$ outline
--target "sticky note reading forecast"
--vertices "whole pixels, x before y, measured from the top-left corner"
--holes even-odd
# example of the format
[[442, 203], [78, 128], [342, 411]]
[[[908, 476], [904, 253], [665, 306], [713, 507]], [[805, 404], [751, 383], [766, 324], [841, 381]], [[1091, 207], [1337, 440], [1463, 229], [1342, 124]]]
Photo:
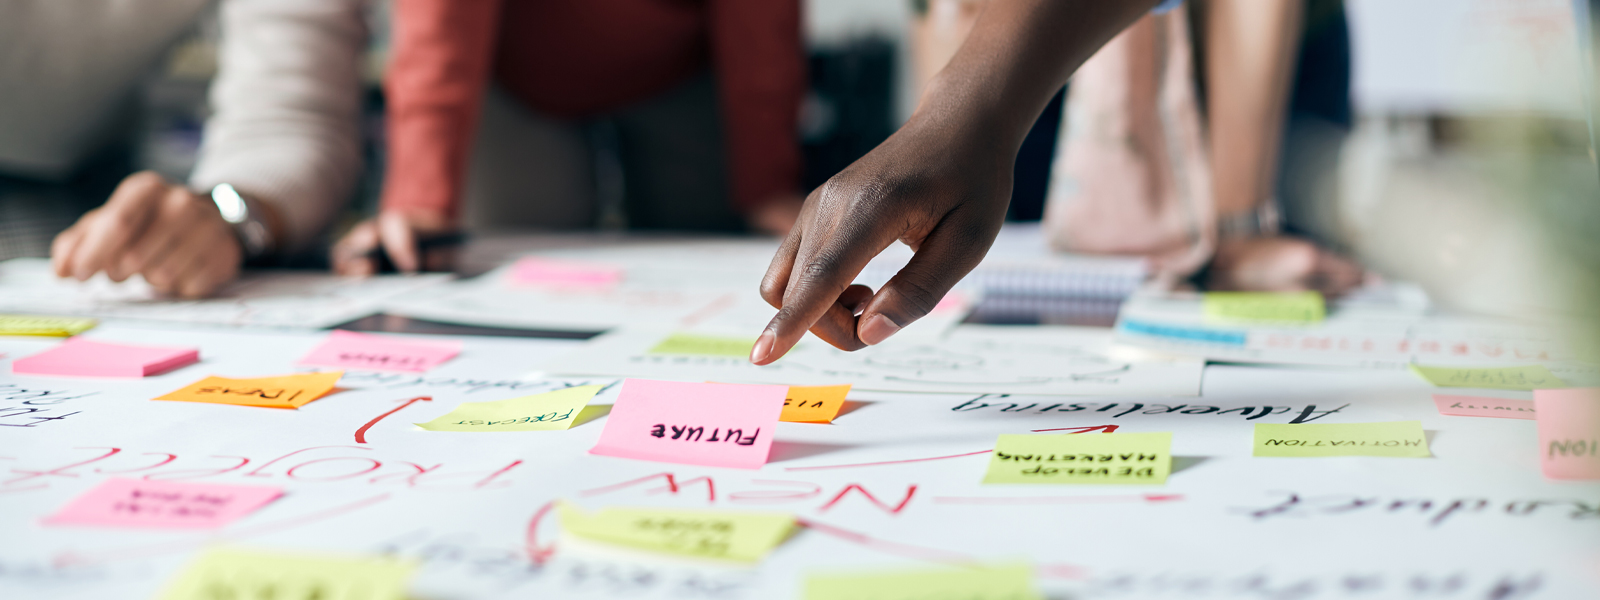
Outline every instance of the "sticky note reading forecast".
[[788, 537], [796, 523], [792, 514], [772, 512], [623, 508], [607, 507], [591, 513], [564, 502], [559, 505], [559, 517], [563, 530], [581, 538], [665, 553], [746, 562], [757, 562]]
[[999, 436], [983, 484], [1164, 484], [1171, 470], [1170, 432], [1153, 433], [1115, 433], [1064, 435], [1019, 434]]
[[724, 357], [747, 358], [756, 342], [754, 338], [712, 336], [679, 332], [672, 334], [648, 350], [646, 354], [663, 355], [714, 356]]
[[459, 341], [423, 341], [335, 330], [326, 340], [301, 359], [298, 364], [356, 369], [420, 372], [429, 370], [459, 354], [463, 344]]
[[202, 554], [165, 587], [158, 600], [266, 599], [369, 600], [405, 600], [407, 587], [415, 567], [413, 563], [385, 558], [352, 557], [318, 554], [305, 555], [234, 549], [212, 549]]
[[325, 372], [247, 379], [234, 379], [212, 376], [155, 399], [160, 400], [210, 403], [279, 408], [297, 408], [321, 397], [333, 389], [342, 375], [342, 371]]
[[95, 526], [182, 529], [208, 529], [222, 527], [266, 505], [282, 495], [281, 489], [274, 487], [130, 479], [109, 479], [74, 499], [56, 513], [44, 520], [45, 524]]
[[1535, 400], [1542, 469], [1545, 476], [1552, 479], [1583, 480], [1600, 480], [1600, 388], [1579, 388], [1559, 390], [1540, 390], [1535, 392]]
[[24, 336], [67, 337], [75, 335], [94, 327], [98, 321], [93, 319], [83, 318], [26, 315], [0, 314], [0, 336]]
[[571, 427], [589, 400], [604, 387], [599, 385], [586, 385], [499, 401], [462, 403], [448, 413], [431, 421], [415, 424], [429, 431], [497, 432], [563, 430]]
[[1529, 366], [1502, 368], [1464, 368], [1426, 367], [1413, 364], [1409, 369], [1434, 385], [1440, 387], [1460, 387], [1517, 390], [1527, 390], [1561, 388], [1567, 385], [1559, 379], [1544, 366]]
[[635, 379], [627, 379], [623, 383], [598, 442], [589, 452], [594, 454], [673, 463], [755, 469], [766, 463], [787, 390], [786, 386], [689, 383]]
[[1202, 298], [1202, 313], [1205, 320], [1211, 322], [1225, 322], [1314, 323], [1322, 321], [1326, 315], [1323, 296], [1317, 291], [1280, 293], [1266, 292], [1206, 292]]
[[1431, 457], [1426, 437], [1419, 421], [1337, 424], [1259, 424], [1255, 425], [1253, 457], [1321, 457], [1340, 456]]
[[106, 343], [78, 338], [72, 338], [47, 351], [14, 361], [12, 371], [17, 374], [92, 377], [143, 377], [160, 373], [198, 362], [198, 350], [194, 348], [168, 348]]
[[973, 600], [1038, 600], [1042, 598], [1035, 590], [1031, 568], [1026, 565], [917, 570], [860, 574], [816, 575], [808, 577], [805, 583], [804, 600], [939, 600], [950, 599]]

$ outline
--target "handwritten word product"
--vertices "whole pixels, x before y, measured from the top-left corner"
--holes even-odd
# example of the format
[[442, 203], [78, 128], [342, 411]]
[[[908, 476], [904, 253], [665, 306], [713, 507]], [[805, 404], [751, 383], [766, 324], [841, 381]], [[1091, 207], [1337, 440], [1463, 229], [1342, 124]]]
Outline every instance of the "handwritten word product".
[[570, 428], [590, 399], [604, 387], [599, 385], [585, 385], [499, 401], [462, 403], [448, 413], [430, 421], [415, 425], [431, 431], [499, 432], [561, 430]]
[[142, 346], [106, 343], [78, 338], [72, 338], [47, 351], [14, 361], [11, 370], [16, 374], [93, 377], [142, 377], [161, 373], [198, 362], [198, 349]]
[[212, 600], [224, 598], [245, 599], [406, 600], [406, 591], [416, 565], [411, 562], [388, 558], [315, 554], [298, 554], [225, 548], [208, 550], [190, 563], [163, 591], [157, 600]]
[[1460, 387], [1517, 390], [1528, 390], [1561, 388], [1567, 385], [1559, 379], [1544, 366], [1527, 366], [1503, 368], [1464, 368], [1428, 367], [1412, 364], [1410, 369], [1433, 385], [1440, 387]]
[[590, 513], [566, 502], [558, 506], [563, 531], [581, 538], [671, 554], [745, 562], [758, 562], [790, 535], [795, 525], [793, 514], [777, 512], [731, 511], [607, 507]]
[[1534, 393], [1542, 470], [1545, 476], [1552, 479], [1587, 480], [1600, 480], [1600, 388], [1577, 388], [1560, 390], [1539, 390]]
[[1398, 421], [1394, 422], [1332, 424], [1259, 424], [1255, 425], [1253, 457], [1319, 457], [1342, 456], [1431, 457], [1425, 434], [1419, 421]]
[[673, 463], [755, 469], [766, 463], [787, 390], [786, 386], [690, 383], [635, 379], [627, 379], [623, 383], [598, 443], [589, 452], [594, 454]]
[[890, 598], [900, 600], [939, 600], [946, 599], [977, 600], [1043, 600], [1034, 587], [1032, 569], [1025, 565], [1010, 566], [969, 566], [945, 569], [932, 569], [855, 574], [819, 574], [806, 577], [803, 600], [878, 600]]
[[300, 360], [298, 364], [357, 369], [420, 372], [429, 370], [456, 356], [461, 351], [462, 343], [458, 341], [436, 341], [405, 339], [338, 330], [334, 330], [325, 341]]
[[1531, 420], [1535, 418], [1534, 401], [1485, 397], [1435, 394], [1433, 398], [1440, 414], [1450, 416], [1494, 417]]
[[1202, 316], [1205, 321], [1227, 323], [1265, 322], [1291, 324], [1296, 323], [1312, 324], [1322, 321], [1325, 316], [1324, 298], [1318, 291], [1301, 292], [1206, 292], [1202, 298]]
[[279, 408], [298, 408], [332, 391], [342, 375], [343, 371], [334, 371], [247, 379], [234, 379], [212, 376], [155, 399], [160, 400], [210, 403]]
[[511, 268], [507, 277], [510, 283], [523, 285], [568, 286], [589, 287], [614, 285], [623, 279], [623, 269], [617, 266], [598, 263], [549, 259], [538, 257], [525, 257], [516, 261]]
[[96, 319], [82, 318], [26, 315], [0, 314], [0, 336], [21, 336], [66, 337], [72, 336], [94, 327], [97, 323]]
[[268, 504], [282, 495], [280, 487], [255, 486], [116, 478], [106, 480], [73, 500], [43, 522], [50, 525], [64, 525], [178, 529], [212, 529], [222, 527]]
[[1164, 484], [1171, 470], [1171, 434], [1167, 432], [1153, 433], [1109, 433], [1089, 435], [1016, 434], [999, 436], [983, 484]]

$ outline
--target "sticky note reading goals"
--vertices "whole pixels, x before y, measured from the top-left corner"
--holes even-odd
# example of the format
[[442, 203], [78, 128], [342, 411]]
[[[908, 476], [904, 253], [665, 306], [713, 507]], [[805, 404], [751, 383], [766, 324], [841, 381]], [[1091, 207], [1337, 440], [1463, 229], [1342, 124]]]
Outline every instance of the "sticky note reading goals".
[[586, 385], [499, 401], [462, 403], [447, 414], [427, 422], [415, 425], [430, 431], [486, 432], [563, 430], [571, 427], [589, 400], [604, 387], [599, 385]]
[[648, 550], [696, 557], [748, 562], [759, 561], [789, 536], [795, 525], [793, 514], [772, 512], [629, 508], [607, 507], [591, 513], [564, 502], [559, 505], [559, 517], [563, 531], [582, 538]]
[[1164, 484], [1171, 470], [1170, 432], [1154, 433], [1115, 433], [1080, 435], [1051, 435], [1029, 434], [1001, 435], [991, 457], [990, 466], [983, 480], [984, 484]]
[[1259, 424], [1255, 425], [1253, 457], [1319, 457], [1342, 456], [1431, 457], [1424, 431], [1419, 421], [1336, 424]]
[[1521, 390], [1564, 388], [1566, 384], [1555, 376], [1545, 366], [1528, 366], [1501, 368], [1466, 368], [1426, 367], [1413, 364], [1410, 369], [1433, 385], [1441, 387], [1458, 387]]
[[234, 379], [212, 376], [158, 398], [154, 400], [195, 402], [296, 409], [330, 392], [342, 376], [343, 371], [336, 371], [247, 379]]
[[647, 351], [647, 354], [664, 355], [708, 356], [746, 358], [750, 355], [755, 342], [755, 338], [712, 336], [679, 332], [672, 334]]
[[202, 554], [165, 587], [158, 600], [266, 599], [371, 600], [406, 600], [408, 583], [416, 566], [411, 562], [386, 558], [252, 551], [233, 549], [212, 549]]
[[1210, 322], [1272, 322], [1289, 324], [1302, 323], [1316, 323], [1325, 319], [1324, 297], [1317, 291], [1280, 293], [1266, 292], [1206, 292], [1202, 298], [1203, 319]]
[[87, 330], [95, 326], [97, 321], [93, 319], [66, 317], [2, 314], [0, 318], [0, 336], [24, 336], [69, 337]]
[[965, 600], [1042, 600], [1035, 588], [1031, 568], [1026, 565], [1010, 566], [982, 566], [944, 569], [930, 569], [857, 574], [811, 575], [805, 582], [804, 600], [922, 600], [960, 599]]
[[458, 341], [416, 340], [334, 330], [326, 340], [301, 359], [298, 364], [356, 369], [420, 372], [429, 370], [461, 353], [462, 343]]

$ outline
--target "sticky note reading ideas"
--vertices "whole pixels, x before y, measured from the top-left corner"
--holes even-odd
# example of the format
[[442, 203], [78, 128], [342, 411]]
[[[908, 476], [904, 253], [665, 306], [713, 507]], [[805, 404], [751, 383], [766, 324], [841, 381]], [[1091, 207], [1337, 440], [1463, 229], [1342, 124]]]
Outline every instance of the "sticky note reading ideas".
[[445, 415], [430, 421], [416, 425], [429, 431], [454, 431], [475, 432], [563, 430], [571, 427], [589, 400], [604, 387], [599, 385], [586, 385], [499, 401], [462, 403]]
[[627, 508], [607, 507], [591, 513], [566, 503], [560, 503], [559, 510], [561, 526], [567, 533], [591, 540], [674, 554], [746, 562], [757, 562], [788, 537], [796, 523], [793, 515], [787, 513], [765, 512]]
[[1549, 389], [1565, 387], [1566, 383], [1557, 378], [1545, 366], [1529, 366], [1502, 368], [1464, 368], [1426, 367], [1413, 364], [1410, 369], [1433, 385], [1441, 387], [1458, 387], [1521, 390]]
[[973, 600], [1038, 600], [1042, 598], [1034, 588], [1031, 568], [1025, 565], [903, 571], [863, 574], [815, 575], [806, 578], [804, 600], [941, 600], [950, 599]]
[[1600, 480], [1600, 388], [1579, 388], [1559, 390], [1540, 390], [1535, 392], [1535, 400], [1542, 469], [1545, 476], [1552, 479], [1587, 480]]
[[47, 351], [15, 361], [11, 367], [14, 374], [98, 377], [142, 377], [161, 373], [198, 362], [198, 350], [194, 348], [169, 348], [113, 344], [77, 338], [72, 338]]
[[755, 469], [766, 463], [787, 390], [786, 386], [689, 383], [636, 379], [628, 379], [623, 382], [598, 443], [589, 452], [594, 454], [673, 463]]
[[334, 330], [327, 339], [298, 362], [302, 365], [328, 366], [337, 368], [421, 372], [429, 370], [461, 353], [462, 344], [458, 341], [436, 341], [403, 339], [338, 330]]
[[1255, 425], [1253, 457], [1317, 457], [1340, 456], [1431, 457], [1424, 431], [1419, 421], [1339, 424], [1259, 424]]
[[96, 320], [84, 318], [4, 314], [0, 314], [0, 336], [24, 336], [69, 337], [90, 329], [96, 325]]
[[1171, 433], [1114, 433], [1067, 435], [1001, 435], [992, 456], [983, 484], [1035, 483], [1050, 484], [1163, 484], [1170, 473], [1171, 463], [1170, 447]]
[[1292, 324], [1297, 323], [1314, 323], [1322, 321], [1326, 315], [1323, 296], [1317, 291], [1280, 293], [1266, 292], [1206, 292], [1202, 298], [1203, 319], [1210, 322], [1259, 322]]
[[333, 389], [342, 375], [341, 371], [247, 379], [234, 379], [212, 376], [178, 390], [154, 399], [157, 400], [196, 402], [279, 408], [298, 408], [326, 394]]
[[407, 587], [415, 567], [413, 563], [391, 559], [314, 554], [304, 555], [234, 549], [212, 549], [198, 557], [164, 589], [158, 600], [277, 599], [357, 600], [405, 600]]
[[56, 513], [44, 520], [45, 524], [176, 529], [208, 529], [221, 527], [254, 511], [282, 495], [280, 488], [265, 486], [252, 486], [129, 479], [109, 479], [73, 500]]

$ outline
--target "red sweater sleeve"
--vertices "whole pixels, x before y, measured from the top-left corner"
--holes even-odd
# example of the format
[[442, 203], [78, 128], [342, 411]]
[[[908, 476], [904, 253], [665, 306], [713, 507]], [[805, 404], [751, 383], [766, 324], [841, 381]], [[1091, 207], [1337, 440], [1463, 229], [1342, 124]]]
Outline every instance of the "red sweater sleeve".
[[737, 208], [747, 213], [778, 194], [798, 193], [801, 163], [797, 126], [799, 106], [806, 88], [799, 0], [710, 0], [710, 35], [711, 59], [717, 78], [731, 178], [731, 196]]
[[394, 53], [386, 75], [388, 157], [381, 204], [384, 210], [419, 211], [456, 218], [468, 157], [490, 71], [501, 0], [398, 0], [395, 5]]

